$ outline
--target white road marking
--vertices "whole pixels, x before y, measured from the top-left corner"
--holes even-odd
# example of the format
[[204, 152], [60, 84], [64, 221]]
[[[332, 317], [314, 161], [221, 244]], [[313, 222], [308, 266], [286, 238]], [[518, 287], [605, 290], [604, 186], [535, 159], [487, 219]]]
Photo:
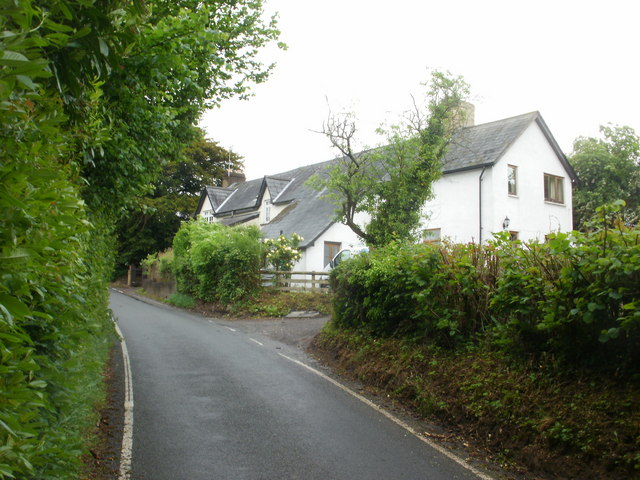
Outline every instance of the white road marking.
[[117, 323], [115, 329], [121, 340], [121, 345], [124, 364], [125, 376], [125, 390], [123, 434], [119, 473], [118, 480], [129, 480], [131, 472], [132, 453], [133, 441], [133, 408], [134, 404], [133, 399], [133, 394], [132, 379], [129, 355], [123, 335]]
[[229, 330], [233, 332], [237, 332], [235, 331], [237, 330], [230, 327], [224, 327], [227, 328]]
[[277, 353], [282, 357], [308, 370], [334, 385], [349, 394], [403, 428], [417, 438], [439, 452], [460, 465], [470, 471], [483, 480], [494, 480], [493, 478], [475, 468], [463, 459], [427, 438], [421, 435], [409, 425], [364, 397], [355, 392], [332, 378], [302, 362], [281, 353]]
[[264, 346], [263, 343], [259, 342], [259, 341], [254, 339], [250, 337], [249, 336], [249, 340], [250, 340], [255, 343], [261, 346]]

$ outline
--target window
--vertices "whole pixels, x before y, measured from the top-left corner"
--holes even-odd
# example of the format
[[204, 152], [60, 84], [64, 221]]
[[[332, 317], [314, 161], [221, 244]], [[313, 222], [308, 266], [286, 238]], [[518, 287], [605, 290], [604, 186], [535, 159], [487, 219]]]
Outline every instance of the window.
[[509, 236], [511, 241], [515, 241], [519, 239], [518, 238], [519, 235], [517, 231], [509, 231]]
[[508, 194], [513, 196], [517, 195], [517, 166], [508, 165]]
[[435, 228], [433, 229], [427, 229], [423, 231], [423, 242], [426, 243], [439, 243], [441, 239], [441, 229], [439, 228]]
[[334, 242], [324, 241], [324, 265], [327, 266], [332, 259], [338, 254], [341, 249], [341, 242]]
[[202, 215], [206, 220], [209, 223], [213, 223], [214, 221], [213, 210], [204, 210], [203, 212], [202, 210]]
[[563, 177], [561, 177], [549, 174], [544, 174], [544, 197], [545, 201], [557, 203], [564, 203], [563, 181]]
[[266, 223], [270, 222], [270, 207], [271, 203], [270, 199], [266, 199], [264, 202], [265, 208], [265, 221]]

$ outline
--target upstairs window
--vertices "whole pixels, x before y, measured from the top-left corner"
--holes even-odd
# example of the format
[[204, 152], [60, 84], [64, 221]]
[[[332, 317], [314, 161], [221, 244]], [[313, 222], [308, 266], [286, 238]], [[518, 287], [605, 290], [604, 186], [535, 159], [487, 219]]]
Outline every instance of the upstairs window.
[[206, 210], [202, 211], [202, 215], [206, 220], [209, 223], [213, 223], [214, 221], [214, 211], [210, 209], [211, 210]]
[[265, 222], [270, 222], [270, 220], [271, 206], [270, 208], [271, 203], [270, 199], [268, 199], [264, 201], [265, 209]]
[[545, 201], [563, 204], [564, 200], [563, 177], [561, 177], [549, 174], [544, 174], [544, 197]]
[[508, 194], [515, 196], [517, 195], [517, 166], [508, 165]]

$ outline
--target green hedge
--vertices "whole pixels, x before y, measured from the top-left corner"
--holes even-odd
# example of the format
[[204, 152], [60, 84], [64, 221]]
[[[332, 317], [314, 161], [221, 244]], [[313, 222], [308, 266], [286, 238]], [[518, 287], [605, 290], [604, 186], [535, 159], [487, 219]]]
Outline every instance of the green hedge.
[[[94, 408], [102, 392], [101, 375], [112, 330], [107, 307], [108, 299], [107, 280], [111, 253], [108, 230], [98, 218], [89, 219], [77, 188], [68, 180], [70, 173], [58, 160], [63, 149], [55, 136], [42, 137], [38, 127], [47, 126], [45, 122], [35, 125], [26, 120], [21, 131], [21, 142], [14, 142], [14, 132], [5, 129], [0, 141], [11, 158], [3, 157], [0, 162], [0, 216], [2, 223], [0, 230], [0, 444], [0, 478], [76, 479], [86, 433], [95, 423]], [[28, 145], [39, 144], [37, 156]]]
[[210, 223], [201, 220], [183, 224], [173, 240], [174, 258], [173, 268], [179, 292], [191, 295], [204, 301], [213, 302], [232, 303], [242, 299], [258, 290], [260, 286], [260, 276], [259, 271], [262, 259], [261, 233], [258, 227], [227, 227], [220, 224]]
[[362, 329], [381, 336], [397, 335], [435, 343], [444, 347], [455, 347], [472, 342], [487, 341], [516, 355], [549, 355], [568, 366], [638, 371], [640, 366], [640, 229], [626, 227], [616, 219], [616, 206], [601, 209], [600, 217], [589, 234], [574, 233], [552, 235], [545, 244], [512, 242], [501, 236], [488, 246], [468, 245], [394, 245], [358, 256], [340, 265], [332, 272], [331, 279], [334, 292], [334, 320], [337, 327]]

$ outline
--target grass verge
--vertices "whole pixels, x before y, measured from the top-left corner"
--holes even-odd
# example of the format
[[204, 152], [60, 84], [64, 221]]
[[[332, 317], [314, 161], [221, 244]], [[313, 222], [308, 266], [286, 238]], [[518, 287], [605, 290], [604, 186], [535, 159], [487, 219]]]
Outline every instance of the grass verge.
[[503, 463], [521, 464], [536, 475], [551, 478], [628, 479], [640, 477], [640, 386], [637, 381], [623, 381], [617, 378], [565, 374], [554, 369], [552, 364], [535, 363], [515, 365], [497, 352], [487, 351], [477, 347], [455, 353], [437, 348], [422, 346], [395, 339], [375, 339], [359, 333], [336, 330], [329, 324], [316, 338], [311, 347], [314, 354], [340, 372], [348, 375], [409, 406], [426, 419], [446, 424], [454, 430], [490, 452]]

